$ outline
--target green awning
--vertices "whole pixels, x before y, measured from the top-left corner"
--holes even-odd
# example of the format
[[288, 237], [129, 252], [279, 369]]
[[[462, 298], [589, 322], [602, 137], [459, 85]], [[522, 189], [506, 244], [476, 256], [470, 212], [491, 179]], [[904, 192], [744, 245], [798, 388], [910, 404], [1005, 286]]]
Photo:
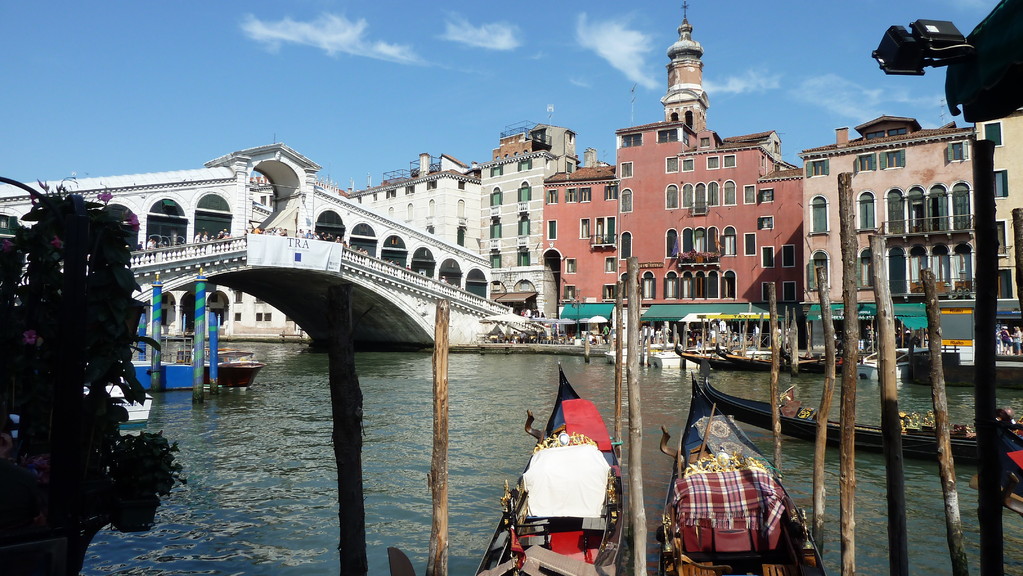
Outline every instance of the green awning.
[[747, 313], [762, 314], [767, 314], [768, 310], [746, 303], [703, 303], [699, 304], [653, 304], [641, 315], [641, 321], [647, 322], [680, 321], [687, 318], [691, 321], [695, 317], [702, 317], [718, 319], [740, 319], [740, 315]]
[[[894, 315], [907, 327], [913, 329], [927, 327], [926, 309], [924, 303], [894, 303], [893, 308]], [[857, 317], [862, 320], [870, 319], [876, 316], [877, 310], [876, 304], [872, 302], [857, 303], [858, 310]], [[845, 316], [844, 304], [832, 304], [832, 320], [844, 320]], [[821, 320], [820, 304], [812, 304], [807, 313], [807, 320]]]
[[563, 306], [559, 317], [563, 319], [584, 320], [596, 316], [602, 316], [609, 319], [613, 319], [614, 303], [571, 303]]
[[1023, 105], [1023, 91], [1019, 90], [1023, 75], [1023, 13], [1023, 0], [1002, 0], [992, 11], [967, 37], [967, 42], [975, 48], [975, 55], [964, 61], [948, 65], [945, 87], [947, 105], [953, 114], [958, 114], [958, 106], [962, 105], [965, 120], [969, 122], [989, 121], [1007, 116]]

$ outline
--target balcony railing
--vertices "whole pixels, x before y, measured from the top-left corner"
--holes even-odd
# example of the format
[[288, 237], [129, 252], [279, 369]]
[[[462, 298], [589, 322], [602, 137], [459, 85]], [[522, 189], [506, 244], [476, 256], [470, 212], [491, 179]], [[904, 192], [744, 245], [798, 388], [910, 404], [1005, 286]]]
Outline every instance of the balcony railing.
[[529, 212], [529, 203], [524, 201], [517, 203], [517, 208], [519, 213]]
[[528, 242], [529, 238], [528, 236], [518, 236], [517, 241], [517, 246], [521, 248], [524, 247], [528, 246]]
[[882, 234], [888, 236], [898, 236], [963, 233], [971, 233], [974, 229], [973, 215], [957, 215], [955, 216], [941, 216], [925, 218], [916, 218], [908, 220], [890, 220], [882, 223]]
[[[951, 281], [936, 281], [935, 286], [937, 294], [940, 299], [970, 299], [974, 297], [975, 293], [975, 282], [972, 280], [960, 280]], [[914, 295], [923, 296], [924, 292], [923, 282], [910, 280], [890, 282], [890, 291], [893, 296], [905, 296]]]
[[501, 206], [491, 206], [490, 209], [490, 214], [491, 218], [500, 217], [501, 211]]
[[502, 240], [494, 238], [496, 239], [490, 239], [489, 244], [490, 250], [500, 250], [501, 248], [501, 241]]
[[719, 266], [720, 254], [715, 252], [709, 252], [691, 251], [680, 253], [677, 258], [677, 264], [679, 267], [700, 266], [708, 265], [715, 266]]
[[598, 247], [616, 247], [617, 235], [615, 234], [595, 234], [590, 237], [590, 241], [591, 247], [597, 248]]

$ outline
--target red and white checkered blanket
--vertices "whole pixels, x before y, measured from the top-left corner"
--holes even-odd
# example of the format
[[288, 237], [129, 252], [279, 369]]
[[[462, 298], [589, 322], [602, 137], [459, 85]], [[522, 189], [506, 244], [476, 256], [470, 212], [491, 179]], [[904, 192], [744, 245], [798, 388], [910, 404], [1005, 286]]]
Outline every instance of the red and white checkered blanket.
[[735, 521], [744, 521], [747, 530], [769, 529], [780, 520], [784, 512], [784, 490], [767, 472], [753, 469], [744, 470], [692, 474], [676, 481], [675, 490], [676, 521], [679, 525], [727, 528], [733, 530]]

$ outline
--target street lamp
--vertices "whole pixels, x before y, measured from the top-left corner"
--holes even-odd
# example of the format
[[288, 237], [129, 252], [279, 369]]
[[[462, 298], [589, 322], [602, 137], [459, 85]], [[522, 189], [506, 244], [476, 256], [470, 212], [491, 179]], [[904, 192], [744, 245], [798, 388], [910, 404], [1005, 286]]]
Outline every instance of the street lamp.
[[872, 52], [872, 56], [887, 75], [923, 75], [925, 66], [940, 67], [969, 58], [975, 53], [974, 47], [970, 45], [952, 22], [921, 19], [911, 23], [908, 30], [902, 26], [892, 26], [887, 29], [877, 49]]

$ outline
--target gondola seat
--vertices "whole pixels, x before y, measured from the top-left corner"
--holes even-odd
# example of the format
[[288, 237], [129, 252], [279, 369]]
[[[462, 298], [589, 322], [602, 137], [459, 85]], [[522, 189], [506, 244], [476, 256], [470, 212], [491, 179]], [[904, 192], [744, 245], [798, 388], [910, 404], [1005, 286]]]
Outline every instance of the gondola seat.
[[727, 553], [772, 551], [778, 547], [782, 530], [781, 521], [784, 513], [783, 490], [768, 473], [757, 469], [742, 469], [725, 472], [697, 473], [678, 479], [675, 488], [676, 526], [682, 537], [683, 548], [688, 552]]

